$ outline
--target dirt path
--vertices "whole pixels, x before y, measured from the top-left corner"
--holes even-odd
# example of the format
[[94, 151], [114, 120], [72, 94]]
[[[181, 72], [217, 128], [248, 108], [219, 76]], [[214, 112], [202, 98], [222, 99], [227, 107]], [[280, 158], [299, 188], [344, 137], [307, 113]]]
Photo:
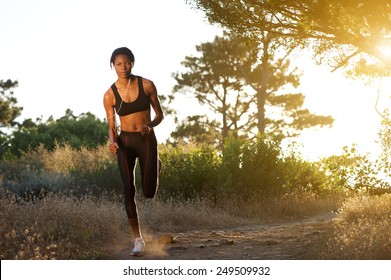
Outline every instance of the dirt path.
[[173, 260], [180, 259], [184, 260], [211, 259], [217, 259], [222, 260], [227, 259], [268, 259], [266, 260], [312, 259], [312, 255], [319, 245], [317, 241], [321, 240], [335, 214], [331, 212], [327, 212], [322, 214], [291, 222], [247, 226], [221, 230], [201, 230], [184, 232], [174, 235], [159, 235], [154, 238], [146, 238], [146, 252], [145, 256], [138, 258], [131, 257], [130, 252], [129, 243], [120, 247], [113, 257], [116, 259], [153, 259], [157, 260], [162, 259]]

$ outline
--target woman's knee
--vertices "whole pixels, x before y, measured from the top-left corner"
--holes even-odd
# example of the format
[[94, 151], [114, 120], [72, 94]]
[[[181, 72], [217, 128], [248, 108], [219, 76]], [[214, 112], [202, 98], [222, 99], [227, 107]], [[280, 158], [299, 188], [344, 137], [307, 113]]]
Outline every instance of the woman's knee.
[[143, 193], [146, 198], [154, 198], [156, 194], [157, 190], [157, 185], [153, 186], [152, 186], [148, 188], [143, 188]]
[[147, 198], [154, 198], [156, 193], [156, 192], [151, 193], [153, 192], [147, 192], [143, 194], [145, 195], [144, 196]]

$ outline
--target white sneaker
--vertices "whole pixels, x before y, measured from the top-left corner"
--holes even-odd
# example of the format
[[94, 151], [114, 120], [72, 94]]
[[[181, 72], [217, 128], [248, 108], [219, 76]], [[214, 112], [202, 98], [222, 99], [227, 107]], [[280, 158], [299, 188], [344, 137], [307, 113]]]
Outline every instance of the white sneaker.
[[134, 256], [142, 256], [144, 253], [145, 246], [145, 242], [144, 242], [143, 238], [136, 238], [135, 240], [135, 244], [133, 250], [132, 248], [131, 255]]

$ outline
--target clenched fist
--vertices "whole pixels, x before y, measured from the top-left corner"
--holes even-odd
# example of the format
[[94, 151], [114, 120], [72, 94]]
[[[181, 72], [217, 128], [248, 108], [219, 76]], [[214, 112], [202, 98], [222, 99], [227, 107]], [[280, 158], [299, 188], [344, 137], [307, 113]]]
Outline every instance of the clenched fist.
[[116, 155], [119, 148], [118, 143], [116, 142], [112, 143], [110, 143], [109, 146], [109, 151], [114, 155]]

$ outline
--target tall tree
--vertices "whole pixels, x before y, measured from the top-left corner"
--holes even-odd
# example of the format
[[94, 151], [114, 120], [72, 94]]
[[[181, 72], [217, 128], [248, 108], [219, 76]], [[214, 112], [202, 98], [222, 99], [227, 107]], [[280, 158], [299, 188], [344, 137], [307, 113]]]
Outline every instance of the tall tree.
[[214, 113], [218, 116], [219, 127], [212, 127], [211, 124], [216, 124], [216, 122], [209, 122], [208, 124], [210, 129], [219, 131], [223, 140], [231, 133], [237, 137], [241, 132], [247, 133], [254, 125], [254, 116], [249, 109], [254, 102], [254, 97], [250, 94], [242, 75], [234, 65], [239, 65], [244, 69], [250, 69], [256, 60], [257, 52], [252, 49], [244, 48], [244, 45], [239, 43], [239, 38], [231, 40], [221, 37], [216, 37], [213, 42], [209, 42], [196, 46], [196, 49], [202, 56], [187, 56], [181, 64], [188, 70], [183, 73], [175, 73], [173, 77], [177, 80], [174, 90], [195, 96], [199, 103], [206, 106]]
[[344, 66], [351, 66], [356, 73], [363, 73], [373, 75], [390, 75], [391, 57], [382, 51], [382, 46], [391, 50], [391, 2], [387, 0], [306, 0], [299, 1], [283, 0], [243, 0], [239, 1], [223, 0], [214, 1], [202, 0], [186, 0], [186, 2], [191, 3], [196, 7], [203, 10], [211, 23], [217, 23], [239, 34], [249, 33], [257, 35], [262, 31], [266, 31], [280, 37], [291, 38], [300, 43], [305, 42], [311, 46], [319, 62], [327, 62], [335, 69]]
[[13, 121], [21, 114], [22, 107], [17, 106], [17, 99], [13, 95], [12, 89], [18, 86], [18, 81], [12, 81], [9, 79], [5, 81], [0, 80], [0, 127], [9, 127], [17, 124]]
[[[239, 67], [246, 81], [256, 92], [257, 110], [258, 130], [262, 133], [266, 131], [270, 132], [287, 137], [297, 136], [303, 129], [315, 126], [319, 126], [332, 125], [333, 121], [332, 117], [311, 114], [307, 109], [302, 109], [304, 102], [304, 96], [300, 93], [294, 93], [288, 92], [287, 86], [289, 85], [294, 88], [298, 87], [300, 83], [300, 77], [297, 73], [297, 68], [291, 69], [289, 57], [290, 53], [294, 50], [295, 46], [291, 44], [290, 40], [286, 38], [282, 38], [270, 32], [265, 31], [261, 31], [254, 40], [259, 43], [258, 53], [260, 57], [257, 63], [250, 69], [244, 69]], [[278, 114], [267, 114], [266, 110], [267, 106], [279, 107], [280, 111]]]
[[10, 136], [3, 131], [2, 128], [7, 128], [12, 127], [16, 124], [15, 120], [21, 113], [22, 107], [17, 106], [17, 99], [13, 95], [13, 89], [18, 86], [18, 82], [9, 79], [5, 81], [0, 79], [0, 159], [5, 155], [9, 147]]
[[[212, 110], [222, 115], [222, 139], [225, 139], [230, 131], [237, 137], [242, 129], [246, 135], [256, 126], [258, 132], [262, 133], [266, 131], [281, 136], [297, 136], [302, 129], [318, 125], [331, 125], [333, 121], [331, 117], [317, 116], [302, 108], [304, 98], [302, 94], [288, 92], [289, 85], [292, 89], [299, 85], [299, 76], [296, 69], [291, 69], [288, 55], [291, 49], [284, 47], [286, 42], [276, 39], [271, 33], [265, 32], [262, 38], [262, 44], [258, 45], [254, 40], [237, 36], [233, 37], [216, 38], [214, 42], [200, 45], [196, 48], [201, 53], [201, 57], [186, 57], [184, 64], [188, 72], [174, 75], [178, 83], [174, 90], [190, 88], [201, 103], [207, 103]], [[243, 116], [248, 116], [248, 121], [240, 123]], [[229, 94], [233, 94], [234, 98], [230, 97]], [[229, 100], [235, 101], [230, 103]], [[268, 115], [266, 111], [270, 111]]]
[[221, 134], [218, 130], [220, 124], [215, 121], [209, 120], [207, 116], [196, 115], [194, 116], [189, 116], [178, 125], [175, 131], [172, 132], [168, 141], [168, 143], [175, 145], [179, 143], [202, 143], [207, 144], [211, 146], [218, 146], [222, 141]]

